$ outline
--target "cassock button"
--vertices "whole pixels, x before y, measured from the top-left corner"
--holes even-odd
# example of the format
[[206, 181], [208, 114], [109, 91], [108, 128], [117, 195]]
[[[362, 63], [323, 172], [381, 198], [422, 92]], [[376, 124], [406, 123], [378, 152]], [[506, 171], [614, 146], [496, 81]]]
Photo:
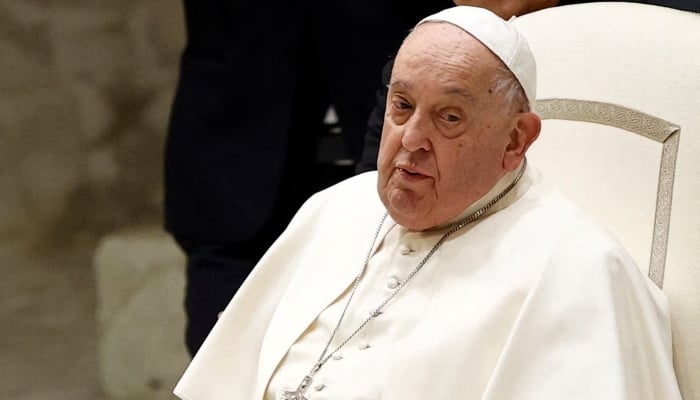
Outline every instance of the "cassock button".
[[382, 314], [384, 312], [376, 309], [372, 309], [368, 311], [369, 316], [376, 318]]
[[371, 346], [367, 343], [362, 343], [358, 345], [358, 349], [360, 350], [364, 350], [369, 348]]
[[399, 248], [399, 250], [402, 255], [406, 255], [410, 253], [412, 250], [409, 246], [405, 244], [401, 244]]
[[315, 385], [314, 389], [317, 391], [320, 391], [324, 389], [325, 387], [326, 386], [322, 383], [318, 383], [320, 384]]
[[387, 287], [390, 289], [394, 289], [398, 287], [399, 283], [397, 279], [395, 278], [390, 278], [387, 282]]
[[337, 353], [332, 356], [333, 361], [334, 360], [337, 361], [342, 359], [343, 358], [342, 354]]

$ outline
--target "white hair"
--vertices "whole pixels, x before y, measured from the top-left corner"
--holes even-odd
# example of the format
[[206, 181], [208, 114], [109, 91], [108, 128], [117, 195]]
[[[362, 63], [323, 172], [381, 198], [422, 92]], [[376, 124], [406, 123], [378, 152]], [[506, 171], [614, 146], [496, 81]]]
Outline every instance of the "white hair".
[[498, 66], [495, 70], [493, 80], [493, 90], [495, 94], [502, 96], [505, 100], [508, 107], [508, 111], [513, 113], [520, 112], [527, 112], [531, 110], [531, 106], [520, 83], [511, 71], [506, 66]]

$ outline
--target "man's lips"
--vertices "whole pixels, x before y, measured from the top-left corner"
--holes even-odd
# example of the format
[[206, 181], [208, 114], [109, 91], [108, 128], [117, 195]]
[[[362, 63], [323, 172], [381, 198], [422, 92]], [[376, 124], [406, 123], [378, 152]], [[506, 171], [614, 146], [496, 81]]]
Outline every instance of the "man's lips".
[[416, 172], [413, 172], [413, 171], [402, 168], [397, 168], [398, 170], [399, 171], [403, 173], [408, 174], [412, 176], [415, 176], [422, 175]]
[[402, 176], [413, 179], [428, 178], [430, 177], [425, 171], [412, 167], [404, 165], [396, 165], [396, 171]]

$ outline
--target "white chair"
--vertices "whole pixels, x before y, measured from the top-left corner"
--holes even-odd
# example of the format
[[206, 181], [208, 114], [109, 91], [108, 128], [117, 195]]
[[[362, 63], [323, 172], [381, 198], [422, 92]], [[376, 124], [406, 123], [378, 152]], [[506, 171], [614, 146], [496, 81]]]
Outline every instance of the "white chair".
[[549, 8], [517, 18], [514, 22], [526, 36], [537, 61], [539, 78], [537, 110], [544, 121], [541, 136], [529, 153], [530, 161], [556, 180], [580, 204], [611, 229], [628, 248], [639, 265], [668, 295], [673, 320], [674, 362], [684, 400], [700, 399], [700, 14], [651, 5], [622, 2], [580, 4]]

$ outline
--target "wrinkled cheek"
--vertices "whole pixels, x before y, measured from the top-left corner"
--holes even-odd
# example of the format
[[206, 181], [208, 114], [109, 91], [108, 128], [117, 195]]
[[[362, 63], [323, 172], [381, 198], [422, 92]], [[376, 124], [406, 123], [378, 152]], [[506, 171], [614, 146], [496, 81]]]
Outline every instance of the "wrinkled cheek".
[[379, 170], [388, 173], [388, 169], [390, 168], [393, 156], [394, 153], [390, 153], [386, 147], [380, 147], [377, 158], [377, 166]]
[[393, 170], [382, 166], [378, 164], [378, 171], [377, 188], [379, 192], [382, 196], [386, 196], [390, 183], [391, 177]]
[[378, 152], [378, 164], [381, 163], [387, 164], [391, 162], [394, 156], [399, 152], [402, 147], [402, 136], [399, 131], [385, 126], [381, 136]]

